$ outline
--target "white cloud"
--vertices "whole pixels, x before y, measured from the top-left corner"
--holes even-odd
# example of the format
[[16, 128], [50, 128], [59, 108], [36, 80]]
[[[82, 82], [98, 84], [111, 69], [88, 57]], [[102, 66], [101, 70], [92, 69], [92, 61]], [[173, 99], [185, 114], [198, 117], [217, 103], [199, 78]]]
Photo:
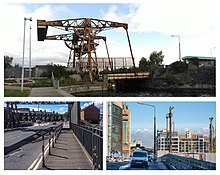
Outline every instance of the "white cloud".
[[99, 110], [100, 108], [100, 113], [103, 113], [103, 102], [97, 101], [93, 101], [83, 104], [83, 106], [81, 106], [81, 109], [85, 109], [84, 108], [93, 104], [95, 105], [93, 106], [96, 106]]
[[[32, 17], [33, 21], [31, 22], [27, 20], [26, 22], [25, 47], [25, 60], [24, 65], [27, 66], [29, 65], [29, 41], [30, 23], [32, 28], [31, 33], [32, 31], [32, 40], [31, 44], [32, 52], [32, 65], [39, 65], [48, 64], [52, 62], [56, 64], [67, 64], [69, 50], [65, 45], [63, 41], [47, 41], [41, 42], [37, 41], [37, 19], [46, 19], [46, 20], [55, 18], [55, 14], [59, 13], [66, 6], [59, 6], [59, 8], [54, 8], [50, 5], [43, 5], [36, 9], [32, 11], [28, 11], [23, 5], [11, 4], [9, 5], [5, 5], [4, 9], [4, 14], [8, 18], [3, 18], [4, 20], [3, 22], [6, 27], [4, 27], [4, 54], [11, 56], [15, 59], [12, 62], [21, 64], [21, 60], [23, 52], [23, 44], [24, 22], [24, 17]], [[16, 11], [16, 16], [15, 14]]]
[[176, 1], [169, 0], [164, 2], [158, 1], [154, 1], [146, 2], [139, 4], [133, 4], [129, 5], [129, 11], [126, 15], [120, 12], [120, 7], [113, 5], [105, 15], [105, 19], [116, 21], [127, 21], [129, 25], [130, 31], [141, 32], [159, 32], [169, 34], [169, 35], [174, 34], [180, 34], [183, 36], [193, 35], [205, 32], [208, 32], [214, 28], [215, 28], [216, 15], [215, 8], [215, 4], [211, 1], [200, 2], [199, 5], [197, 2], [187, 1], [178, 2]]
[[[140, 57], [146, 57], [147, 59], [152, 51], [158, 51], [162, 50], [165, 55], [165, 63], [168, 64], [178, 59], [178, 42], [177, 38], [171, 38], [170, 34], [177, 34], [181, 36], [181, 42], [182, 56], [191, 55], [210, 56], [210, 49], [216, 46], [215, 39], [216, 32], [215, 25], [216, 21], [215, 6], [211, 0], [203, 2], [199, 2], [199, 4], [193, 1], [186, 1], [180, 2], [168, 0], [167, 2], [154, 1], [137, 4], [128, 4], [129, 11], [127, 13], [121, 10], [119, 5], [112, 5], [107, 12], [102, 11], [102, 19], [129, 23], [129, 33], [134, 56], [136, 60], [136, 65], [138, 64]], [[4, 16], [2, 23], [4, 24], [3, 32], [4, 50], [4, 54], [14, 57], [14, 63], [21, 63], [23, 44], [24, 21], [24, 17], [32, 17], [33, 21], [31, 22], [32, 28], [32, 65], [40, 64], [42, 65], [52, 63], [66, 65], [68, 60], [69, 50], [62, 41], [47, 41], [41, 42], [37, 41], [37, 33], [36, 20], [39, 19], [47, 19], [45, 20], [60, 19], [57, 16], [63, 12], [62, 15], [67, 15], [66, 18], [69, 18], [68, 14], [72, 14], [70, 9], [65, 5], [54, 6], [45, 4], [42, 5], [32, 11], [28, 10], [25, 5], [13, 4], [3, 6]], [[131, 57], [127, 41], [126, 35], [122, 32], [121, 37], [114, 39], [107, 37], [107, 41], [111, 58], [112, 57]], [[157, 44], [145, 43], [138, 43], [139, 38], [132, 37], [132, 34], [137, 33], [142, 34], [141, 38], [145, 38], [145, 35], [151, 32], [155, 32], [167, 35], [171, 39], [166, 43], [161, 44], [160, 38], [155, 38]], [[28, 61], [29, 47], [29, 28], [30, 22], [27, 20], [26, 31], [25, 67], [29, 65]], [[101, 41], [97, 49], [97, 55], [107, 57], [104, 43]], [[109, 31], [109, 35], [103, 32], [101, 35], [110, 36], [111, 32]], [[53, 30], [48, 30], [48, 34], [52, 34]], [[211, 53], [215, 56], [215, 49]], [[145, 41], [148, 41], [147, 36]]]
[[[109, 10], [104, 16], [105, 19], [121, 22], [127, 22], [130, 34], [131, 36], [132, 32], [142, 33], [143, 37], [148, 33], [153, 32], [160, 33], [168, 37], [166, 44], [162, 44], [159, 38], [155, 38], [155, 41], [158, 41], [157, 44], [153, 44], [147, 45], [144, 43], [137, 45], [132, 44], [134, 55], [137, 64], [140, 58], [144, 56], [144, 57], [148, 58], [152, 51], [158, 51], [162, 50], [165, 55], [165, 64], [169, 64], [178, 59], [178, 38], [171, 38], [171, 34], [180, 35], [181, 39], [181, 47], [182, 57], [189, 55], [206, 56], [210, 56], [210, 49], [216, 46], [216, 9], [216, 4], [211, 1], [184, 1], [178, 2], [180, 1], [167, 0], [169, 1], [154, 1], [146, 2], [139, 4], [131, 4], [129, 7], [129, 11], [127, 14], [121, 13], [119, 6], [112, 6]], [[119, 52], [114, 53], [119, 53], [127, 55], [126, 49]], [[215, 56], [215, 49], [214, 51], [211, 56]], [[117, 46], [113, 49], [117, 50]], [[138, 41], [138, 38], [133, 39]], [[146, 36], [146, 42], [148, 39]]]
[[142, 129], [138, 128], [131, 131], [131, 141], [135, 140], [142, 141], [142, 144], [147, 147], [152, 147], [153, 145], [153, 130], [151, 130], [146, 128]]

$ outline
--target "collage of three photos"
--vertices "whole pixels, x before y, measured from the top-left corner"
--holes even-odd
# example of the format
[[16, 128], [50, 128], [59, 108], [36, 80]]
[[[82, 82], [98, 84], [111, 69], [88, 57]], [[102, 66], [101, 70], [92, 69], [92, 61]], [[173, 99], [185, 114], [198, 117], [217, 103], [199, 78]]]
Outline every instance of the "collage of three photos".
[[[196, 8], [196, 16], [194, 12], [195, 4], [187, 2], [181, 3], [171, 3], [174, 8], [170, 8], [170, 2], [162, 3], [157, 2], [135, 3], [88, 3], [48, 4], [44, 3], [22, 4], [5, 4], [4, 13], [8, 18], [6, 24], [11, 27], [10, 19], [14, 21], [17, 31], [9, 27], [5, 33], [13, 33], [5, 38], [4, 59], [4, 173], [8, 170], [54, 170], [185, 170], [216, 170], [216, 51], [215, 40], [216, 26], [212, 20], [205, 20], [214, 15], [212, 11], [203, 11], [206, 6], [212, 8], [215, 4], [207, 1]], [[161, 12], [155, 15], [153, 9], [160, 8]], [[182, 21], [172, 23], [178, 16]], [[18, 12], [15, 17], [10, 14], [14, 11]], [[194, 21], [200, 21], [204, 19], [199, 26]], [[160, 26], [154, 23], [160, 21]], [[194, 14], [191, 20], [190, 14]], [[175, 8], [179, 9], [178, 13]]]

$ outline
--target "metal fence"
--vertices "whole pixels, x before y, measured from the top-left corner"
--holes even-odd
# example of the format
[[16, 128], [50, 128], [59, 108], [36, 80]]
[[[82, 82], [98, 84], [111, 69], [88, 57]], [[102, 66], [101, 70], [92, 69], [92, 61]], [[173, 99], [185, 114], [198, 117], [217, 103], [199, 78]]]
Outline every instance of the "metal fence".
[[94, 169], [103, 169], [103, 131], [99, 129], [96, 129], [92, 127], [87, 127], [71, 123], [71, 127], [74, 133], [77, 137], [81, 143], [85, 148], [88, 153], [91, 157], [93, 162]]
[[214, 163], [209, 162], [201, 160], [194, 159], [192, 158], [188, 158], [180, 156], [169, 154], [167, 154], [163, 156], [162, 155], [161, 159], [170, 169], [181, 170], [212, 170], [216, 170], [216, 164]]

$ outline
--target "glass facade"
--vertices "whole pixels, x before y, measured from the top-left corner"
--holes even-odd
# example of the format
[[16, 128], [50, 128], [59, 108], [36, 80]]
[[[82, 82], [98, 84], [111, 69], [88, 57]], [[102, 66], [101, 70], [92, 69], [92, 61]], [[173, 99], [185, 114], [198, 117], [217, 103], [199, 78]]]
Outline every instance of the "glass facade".
[[121, 154], [122, 152], [122, 108], [117, 104], [113, 102], [109, 102], [108, 105], [108, 152], [110, 153], [114, 150], [119, 151]]

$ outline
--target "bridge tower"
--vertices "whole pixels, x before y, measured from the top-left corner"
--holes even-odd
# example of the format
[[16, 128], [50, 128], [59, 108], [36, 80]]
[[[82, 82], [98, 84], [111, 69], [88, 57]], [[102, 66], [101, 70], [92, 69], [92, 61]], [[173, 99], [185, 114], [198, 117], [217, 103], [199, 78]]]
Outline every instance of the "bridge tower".
[[[96, 48], [99, 44], [95, 41], [99, 39], [103, 39], [106, 43], [106, 38], [97, 35], [102, 31], [121, 27], [125, 29], [128, 41], [134, 68], [135, 68], [135, 64], [133, 55], [131, 47], [130, 39], [128, 33], [128, 24], [97, 19], [87, 18], [78, 18], [74, 19], [68, 19], [51, 21], [41, 20], [37, 20], [38, 41], [51, 40], [64, 40], [65, 44], [70, 50], [69, 58], [68, 62], [68, 66], [76, 67], [76, 61], [78, 61], [79, 71], [80, 73], [84, 71], [84, 72], [89, 71], [89, 76], [91, 81], [93, 81], [93, 74], [97, 75], [99, 71], [98, 68], [98, 64], [96, 52]], [[53, 27], [62, 30], [66, 33], [57, 35], [47, 36], [48, 27]], [[107, 47], [106, 45], [107, 55], [108, 53], [109, 63], [112, 70], [112, 66]], [[83, 71], [83, 64], [87, 60], [88, 66]]]

